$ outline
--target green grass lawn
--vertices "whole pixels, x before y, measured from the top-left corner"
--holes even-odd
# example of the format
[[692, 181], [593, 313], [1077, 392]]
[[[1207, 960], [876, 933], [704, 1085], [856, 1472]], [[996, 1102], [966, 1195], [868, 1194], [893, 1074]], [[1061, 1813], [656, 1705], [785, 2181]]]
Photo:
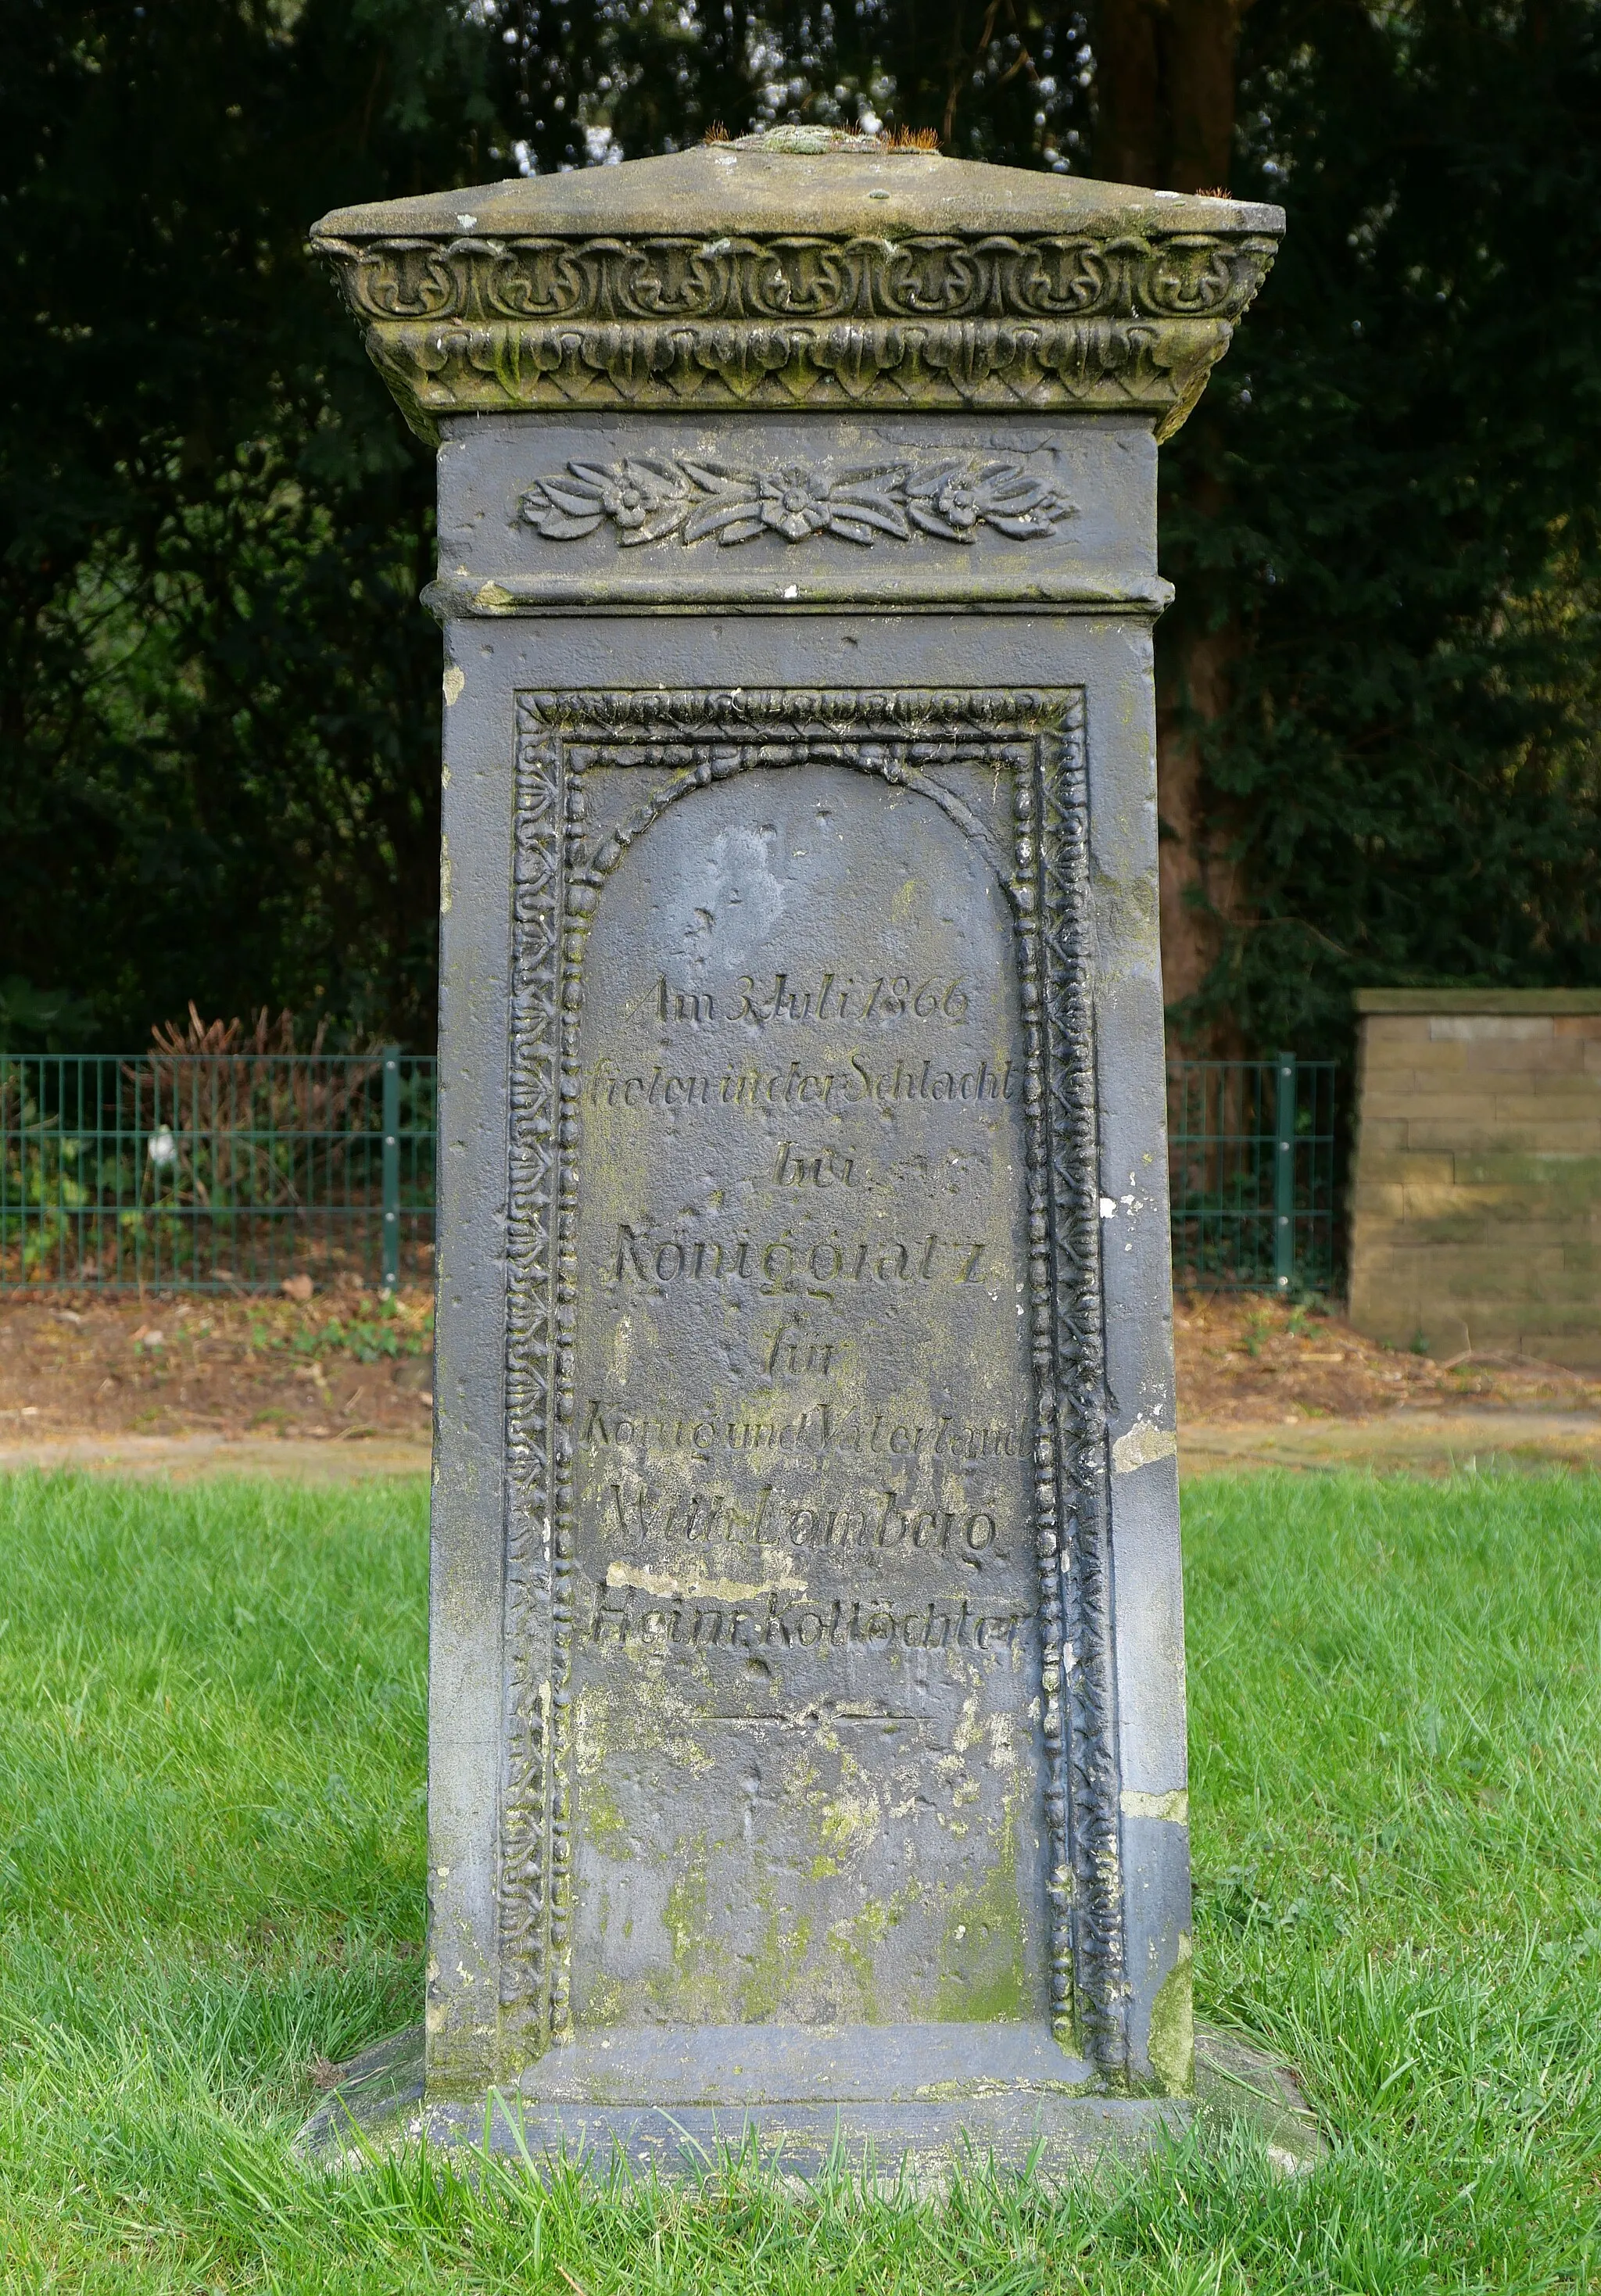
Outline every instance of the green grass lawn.
[[864, 2200], [842, 2190], [801, 2203], [756, 2179], [712, 2191], [542, 2189], [492, 2173], [473, 2184], [410, 2163], [330, 2182], [294, 2169], [286, 2144], [315, 2098], [309, 2070], [420, 2013], [423, 1853], [424, 1492], [415, 1486], [326, 1490], [228, 1482], [177, 1490], [21, 1477], [0, 1484], [0, 2288], [366, 2291], [887, 2292], [1573, 2290], [1601, 2284], [1601, 1483], [1571, 1480], [1217, 1479], [1186, 1492], [1200, 2006], [1276, 2044], [1294, 2062], [1334, 2141], [1332, 2161], [1310, 2178], [1277, 2181], [1257, 2157], [1178, 2155], [1120, 2182], [1068, 2192], [978, 2184], [938, 2204]]

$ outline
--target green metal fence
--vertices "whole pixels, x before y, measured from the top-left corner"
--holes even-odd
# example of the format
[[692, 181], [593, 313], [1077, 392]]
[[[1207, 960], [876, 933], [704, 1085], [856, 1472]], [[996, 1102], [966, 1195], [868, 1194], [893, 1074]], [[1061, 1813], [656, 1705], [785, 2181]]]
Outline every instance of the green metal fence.
[[[275, 1289], [288, 1275], [352, 1273], [380, 1285], [426, 1279], [431, 1269], [435, 1171], [435, 1062], [388, 1051], [345, 1058], [154, 1052], [132, 1057], [0, 1054], [0, 1291], [30, 1286], [234, 1292]], [[1334, 1277], [1334, 1064], [1282, 1054], [1266, 1062], [1172, 1062], [1168, 1078], [1174, 1275], [1180, 1288], [1328, 1291]]]
[[424, 1277], [431, 1267], [435, 1167], [435, 1062], [389, 1051], [352, 1057], [151, 1053], [131, 1057], [0, 1054], [0, 1291], [29, 1286], [233, 1292], [275, 1289], [289, 1275], [351, 1273], [385, 1286]]
[[1170, 1062], [1168, 1070], [1169, 1156], [1174, 1280], [1177, 1288], [1327, 1292], [1335, 1275], [1335, 1064], [1280, 1053], [1269, 1060], [1238, 1062]]

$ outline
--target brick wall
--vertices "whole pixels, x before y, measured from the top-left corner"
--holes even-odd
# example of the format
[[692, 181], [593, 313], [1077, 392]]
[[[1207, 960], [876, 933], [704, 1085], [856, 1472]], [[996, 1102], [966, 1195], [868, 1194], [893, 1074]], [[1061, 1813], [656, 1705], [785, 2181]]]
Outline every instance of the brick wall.
[[1352, 1204], [1351, 1317], [1362, 1332], [1399, 1346], [1420, 1341], [1438, 1358], [1474, 1349], [1511, 1351], [1582, 1368], [1601, 1367], [1601, 992], [1374, 992], [1361, 991], [1357, 1151]]

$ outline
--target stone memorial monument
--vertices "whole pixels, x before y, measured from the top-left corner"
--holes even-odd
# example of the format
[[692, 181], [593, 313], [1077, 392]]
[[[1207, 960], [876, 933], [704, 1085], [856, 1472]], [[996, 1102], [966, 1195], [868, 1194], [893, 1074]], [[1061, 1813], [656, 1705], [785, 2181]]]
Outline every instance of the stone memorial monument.
[[659, 159], [337, 212], [315, 231], [407, 421], [439, 447], [439, 577], [428, 594], [446, 635], [426, 2085], [410, 2127], [498, 2138], [661, 2160], [746, 2134], [802, 2169], [829, 2153], [1066, 2160], [1182, 2116], [1192, 2072], [1183, 1641], [1170, 1333], [1151, 630], [1169, 593], [1155, 569], [1156, 447], [1188, 414], [1273, 258], [1279, 210], [975, 165], [815, 130], [783, 130]]

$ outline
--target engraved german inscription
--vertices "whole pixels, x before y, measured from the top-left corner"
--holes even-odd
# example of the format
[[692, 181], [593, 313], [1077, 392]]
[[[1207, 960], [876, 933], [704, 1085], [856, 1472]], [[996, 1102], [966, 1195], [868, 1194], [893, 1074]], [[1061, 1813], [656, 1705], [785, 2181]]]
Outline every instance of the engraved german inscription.
[[[759, 769], [687, 791], [634, 836], [602, 886], [587, 926], [573, 1096], [579, 1129], [573, 1411], [574, 2014], [598, 2021], [719, 2021], [738, 2015], [760, 1964], [768, 2015], [825, 2021], [1022, 2013], [1047, 1984], [1039, 1595], [1034, 1519], [1024, 1049], [1014, 896], [995, 859], [1013, 843], [1008, 796], [990, 760], [951, 764], [948, 808], [843, 758]], [[595, 762], [586, 776], [587, 818], [623, 819], [638, 769]], [[674, 1943], [692, 1900], [732, 1943], [730, 1967], [714, 1972]]]

